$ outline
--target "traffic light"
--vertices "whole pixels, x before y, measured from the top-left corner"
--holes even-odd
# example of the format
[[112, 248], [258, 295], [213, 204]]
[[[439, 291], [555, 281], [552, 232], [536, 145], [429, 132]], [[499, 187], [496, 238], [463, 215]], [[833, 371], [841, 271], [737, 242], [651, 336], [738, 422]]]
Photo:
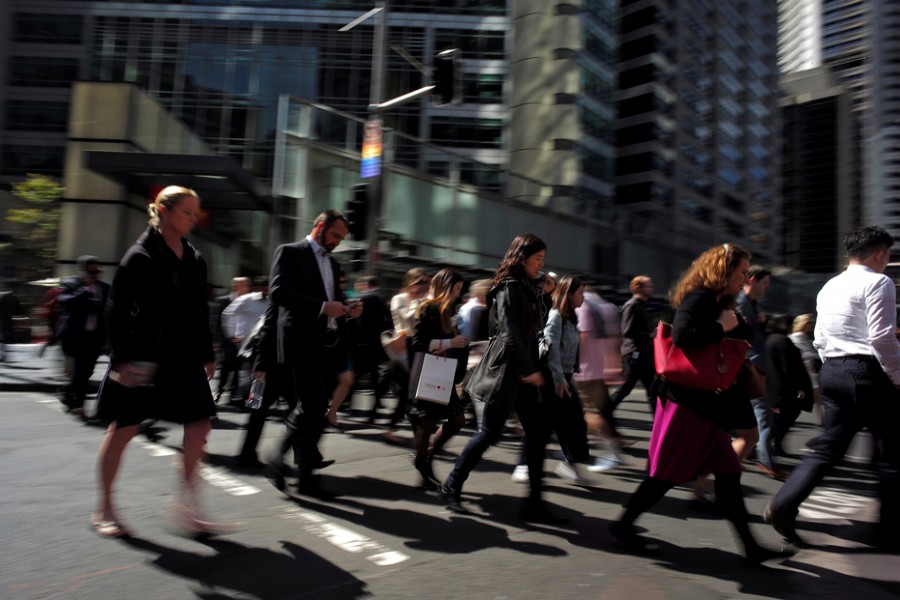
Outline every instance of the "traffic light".
[[353, 187], [351, 196], [347, 202], [345, 213], [348, 223], [349, 232], [357, 242], [366, 239], [367, 227], [368, 197], [368, 184], [358, 184]]
[[461, 77], [459, 71], [459, 61], [460, 51], [454, 48], [435, 53], [432, 76], [432, 82], [435, 87], [433, 94], [435, 98], [441, 104], [459, 103], [461, 99]]

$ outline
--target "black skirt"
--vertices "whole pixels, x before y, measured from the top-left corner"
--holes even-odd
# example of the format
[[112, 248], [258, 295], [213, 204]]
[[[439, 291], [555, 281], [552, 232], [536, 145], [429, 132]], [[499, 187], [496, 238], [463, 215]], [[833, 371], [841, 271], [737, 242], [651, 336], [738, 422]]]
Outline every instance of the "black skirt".
[[115, 422], [122, 427], [141, 424], [145, 420], [161, 420], [179, 423], [187, 423], [210, 418], [216, 414], [216, 408], [203, 365], [191, 367], [175, 364], [161, 365], [152, 385], [133, 388], [126, 387], [111, 379], [109, 369], [104, 377], [98, 395], [97, 418], [109, 422]]

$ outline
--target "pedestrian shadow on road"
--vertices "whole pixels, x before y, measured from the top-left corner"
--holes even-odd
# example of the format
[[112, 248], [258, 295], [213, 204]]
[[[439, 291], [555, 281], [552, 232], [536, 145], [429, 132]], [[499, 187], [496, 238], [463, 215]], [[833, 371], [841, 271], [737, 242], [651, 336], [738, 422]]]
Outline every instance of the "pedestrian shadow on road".
[[139, 550], [156, 554], [153, 563], [162, 570], [197, 583], [202, 589], [194, 591], [197, 597], [206, 599], [231, 598], [236, 591], [258, 598], [291, 597], [301, 589], [304, 596], [332, 599], [351, 599], [371, 597], [364, 582], [317, 555], [293, 543], [282, 542], [283, 553], [266, 548], [247, 546], [230, 540], [211, 538], [198, 541], [215, 551], [214, 555], [189, 552], [165, 546], [148, 539], [133, 537], [122, 539], [126, 544]]
[[[555, 545], [511, 539], [509, 530], [489, 522], [490, 516], [478, 511], [468, 515], [446, 512], [437, 499], [423, 495], [423, 500], [430, 503], [434, 510], [411, 510], [368, 503], [343, 496], [328, 502], [313, 502], [306, 499], [293, 498], [299, 505], [334, 518], [362, 524], [367, 528], [403, 538], [408, 547], [418, 550], [450, 554], [465, 554], [488, 548], [506, 548], [529, 555], [550, 556], [566, 556], [566, 551]], [[409, 491], [405, 486], [359, 476], [353, 482], [365, 486], [394, 486], [395, 495], [380, 492], [379, 497], [395, 500]], [[507, 498], [507, 508], [518, 509], [520, 499]]]

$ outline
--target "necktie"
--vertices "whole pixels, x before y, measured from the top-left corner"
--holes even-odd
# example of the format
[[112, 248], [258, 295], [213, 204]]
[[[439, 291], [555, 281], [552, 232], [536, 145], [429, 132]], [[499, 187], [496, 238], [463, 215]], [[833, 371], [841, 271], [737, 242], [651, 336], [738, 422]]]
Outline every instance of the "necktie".
[[[327, 300], [330, 301], [334, 300], [334, 285], [333, 274], [331, 264], [327, 256], [327, 252], [324, 248], [320, 248], [316, 254], [321, 276], [326, 293]], [[333, 317], [328, 317], [328, 329], [337, 329], [337, 322]]]

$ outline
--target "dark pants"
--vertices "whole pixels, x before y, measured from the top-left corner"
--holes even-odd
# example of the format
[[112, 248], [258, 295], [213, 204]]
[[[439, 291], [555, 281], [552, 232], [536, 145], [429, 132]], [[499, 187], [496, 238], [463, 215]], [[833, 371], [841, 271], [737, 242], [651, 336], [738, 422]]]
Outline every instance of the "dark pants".
[[[532, 386], [521, 385], [517, 394], [515, 410], [526, 433], [526, 463], [529, 467], [529, 473], [532, 495], [540, 494], [545, 445], [550, 433], [540, 407], [538, 390]], [[486, 402], [478, 431], [473, 435], [461, 453], [446, 481], [446, 486], [452, 490], [459, 491], [471, 472], [477, 465], [488, 448], [498, 442], [502, 435], [506, 422], [510, 415], [510, 411], [494, 403]]]
[[798, 403], [794, 402], [792, 403], [782, 403], [779, 408], [779, 412], [775, 415], [773, 431], [773, 437], [772, 444], [776, 453], [784, 453], [782, 445], [784, 439], [790, 429], [795, 423], [802, 411]]
[[262, 403], [258, 409], [251, 410], [246, 427], [246, 431], [239, 457], [246, 460], [253, 460], [257, 459], [256, 451], [270, 408], [278, 401], [279, 397], [292, 398], [292, 394], [290, 370], [284, 365], [276, 365], [266, 373], [266, 384]]
[[[381, 399], [386, 393], [389, 383], [389, 370], [381, 368], [381, 363], [384, 356], [380, 346], [361, 343], [354, 350], [354, 369], [357, 375], [354, 386], [354, 392], [358, 387], [358, 382], [362, 375], [367, 375], [371, 383], [375, 400], [373, 411], [381, 404]], [[352, 398], [352, 391], [350, 397]]]
[[98, 335], [86, 332], [78, 338], [78, 342], [66, 346], [71, 350], [67, 354], [72, 360], [72, 372], [70, 381], [64, 388], [65, 404], [70, 408], [79, 408], [83, 407], [87, 393], [88, 384], [93, 373], [100, 353], [102, 341]]
[[233, 397], [232, 401], [238, 400], [240, 375], [239, 371], [240, 365], [240, 361], [238, 357], [238, 346], [228, 339], [224, 339], [222, 345], [222, 351], [223, 355], [221, 360], [218, 384], [218, 389], [216, 394], [217, 398], [224, 392], [229, 376], [231, 376], [230, 391]]
[[[561, 448], [568, 462], [573, 463], [584, 463], [589, 461], [590, 455], [583, 405], [570, 373], [565, 376], [572, 394], [564, 399], [557, 396], [550, 375], [546, 374], [548, 383], [541, 390], [540, 416], [545, 426], [541, 434], [546, 434], [544, 446], [549, 442], [550, 435], [555, 432]], [[526, 434], [518, 464], [527, 464], [528, 435]]]
[[285, 453], [292, 448], [297, 459], [300, 485], [312, 479], [312, 473], [323, 459], [318, 449], [318, 443], [323, 431], [330, 394], [334, 387], [337, 374], [347, 368], [347, 345], [342, 341], [331, 347], [323, 348], [321, 359], [302, 364], [294, 364], [289, 367], [292, 390], [297, 399], [296, 405], [286, 419], [287, 433], [281, 445], [280, 454], [274, 458], [273, 462], [280, 464]]
[[655, 368], [653, 362], [653, 353], [652, 347], [622, 355], [623, 382], [611, 396], [607, 410], [602, 413], [616, 433], [616, 423], [613, 413], [615, 409], [631, 392], [639, 380], [644, 385], [648, 405], [652, 414], [655, 410], [655, 399], [652, 393], [652, 386], [655, 375]]
[[874, 357], [844, 357], [826, 360], [820, 372], [823, 412], [823, 433], [809, 442], [808, 447], [812, 450], [794, 470], [772, 501], [771, 507], [776, 512], [791, 518], [796, 517], [800, 505], [844, 456], [855, 434], [865, 427], [872, 434], [874, 450], [873, 462], [879, 475], [880, 517], [879, 537], [895, 542], [900, 533], [900, 440], [896, 432], [900, 418], [900, 401], [897, 390]]

